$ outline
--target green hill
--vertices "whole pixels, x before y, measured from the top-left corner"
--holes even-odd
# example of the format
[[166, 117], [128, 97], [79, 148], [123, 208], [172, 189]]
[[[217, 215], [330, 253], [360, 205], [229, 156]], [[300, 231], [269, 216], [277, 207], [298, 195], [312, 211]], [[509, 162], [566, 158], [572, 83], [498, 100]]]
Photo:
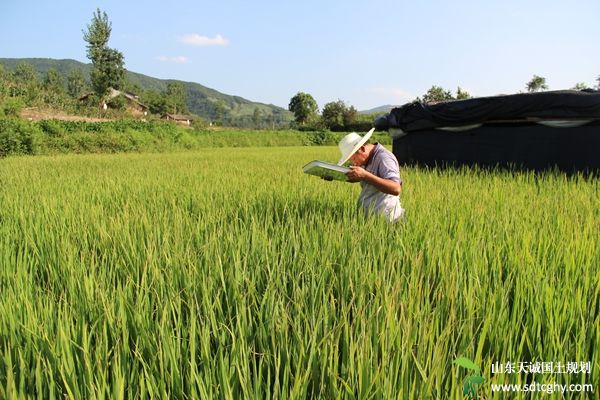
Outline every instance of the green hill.
[[372, 114], [385, 113], [389, 113], [394, 107], [398, 107], [399, 106], [389, 105], [384, 105], [378, 107], [367, 110], [359, 111], [359, 114]]
[[[187, 102], [190, 112], [211, 121], [217, 118], [219, 107], [224, 108], [225, 112], [231, 119], [240, 120], [251, 120], [257, 108], [263, 116], [271, 117], [273, 124], [280, 126], [289, 123], [293, 118], [292, 113], [278, 106], [251, 101], [238, 96], [227, 95], [197, 83], [180, 81], [187, 90]], [[38, 72], [41, 78], [49, 69], [55, 68], [65, 79], [70, 70], [80, 70], [85, 78], [89, 83], [89, 76], [91, 69], [91, 64], [87, 64], [74, 60], [60, 60], [44, 58], [0, 58], [0, 64], [3, 64], [6, 70], [13, 71], [19, 63], [26, 62], [32, 65]], [[152, 90], [161, 92], [166, 90], [168, 83], [176, 81], [159, 79], [127, 70], [126, 78], [129, 82], [145, 91]]]

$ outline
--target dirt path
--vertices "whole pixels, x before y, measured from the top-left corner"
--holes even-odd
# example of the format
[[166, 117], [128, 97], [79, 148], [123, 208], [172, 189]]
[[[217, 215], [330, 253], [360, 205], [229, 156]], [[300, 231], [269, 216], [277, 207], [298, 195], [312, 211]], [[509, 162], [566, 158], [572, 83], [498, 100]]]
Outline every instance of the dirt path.
[[55, 110], [43, 109], [39, 109], [35, 107], [28, 108], [24, 108], [20, 113], [21, 118], [26, 119], [32, 121], [37, 121], [50, 119], [54, 119], [68, 121], [100, 122], [106, 122], [111, 121], [114, 119], [105, 118], [87, 117], [83, 116], [73, 115], [66, 114], [60, 111]]

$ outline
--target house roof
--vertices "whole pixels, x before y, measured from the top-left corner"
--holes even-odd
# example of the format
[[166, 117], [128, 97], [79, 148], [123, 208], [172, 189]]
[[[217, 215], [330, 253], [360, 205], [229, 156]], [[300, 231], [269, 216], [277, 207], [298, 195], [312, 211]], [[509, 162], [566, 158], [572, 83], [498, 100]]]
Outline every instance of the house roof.
[[[146, 109], [149, 107], [142, 103], [141, 103], [135, 95], [130, 93], [120, 91], [110, 87], [109, 91], [108, 98], [112, 99], [120, 95], [122, 95], [129, 100]], [[90, 96], [94, 94], [94, 92], [89, 92], [79, 97], [78, 100], [81, 101], [85, 100]]]
[[163, 114], [162, 118], [169, 118], [174, 120], [181, 121], [193, 120], [193, 118], [191, 116], [182, 114], [174, 114], [166, 113], [164, 114]]
[[114, 98], [120, 95], [122, 95], [129, 100], [143, 107], [144, 108], [148, 108], [148, 107], [139, 101], [137, 97], [133, 94], [110, 88], [109, 98]]

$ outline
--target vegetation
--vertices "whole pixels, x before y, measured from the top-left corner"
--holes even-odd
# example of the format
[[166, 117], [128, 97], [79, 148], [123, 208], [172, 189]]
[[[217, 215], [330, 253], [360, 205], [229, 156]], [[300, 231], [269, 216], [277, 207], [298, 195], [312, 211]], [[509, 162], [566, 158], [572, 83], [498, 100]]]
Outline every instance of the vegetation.
[[124, 57], [122, 53], [107, 46], [110, 36], [112, 28], [111, 24], [106, 13], [97, 9], [93, 16], [91, 23], [87, 27], [87, 31], [84, 31], [84, 40], [88, 43], [87, 48], [87, 57], [92, 61], [92, 70], [90, 75], [91, 85], [97, 97], [104, 98], [109, 92], [110, 88], [118, 90], [121, 89], [124, 76]]
[[457, 87], [457, 91], [456, 98], [457, 100], [461, 100], [468, 99], [472, 97], [468, 92], [460, 88], [460, 87], [461, 86]]
[[[110, 114], [97, 111], [99, 105], [117, 110], [117, 118], [124, 118], [135, 114], [146, 116], [147, 110], [156, 117], [164, 114], [197, 113], [191, 117], [213, 125], [262, 129], [275, 129], [290, 126], [289, 113], [278, 107], [251, 102], [235, 96], [227, 96], [197, 84], [177, 81], [162, 81], [132, 73], [126, 76], [123, 53], [108, 47], [112, 26], [106, 13], [97, 8], [84, 33], [84, 39], [87, 43], [87, 56], [92, 62], [92, 67], [68, 60], [59, 61], [34, 59], [36, 67], [27, 62], [19, 62], [12, 72], [0, 68], [0, 118], [17, 116], [22, 108], [39, 106], [82, 115], [98, 114], [105, 117]], [[339, 131], [368, 130], [377, 114], [359, 118], [356, 108], [340, 100], [325, 104], [321, 115], [318, 114], [318, 105], [310, 93], [298, 92], [290, 101], [288, 108], [294, 115], [297, 128], [308, 131]], [[458, 86], [455, 97], [450, 91], [434, 85], [417, 101], [432, 102], [471, 98], [470, 94]], [[536, 75], [527, 85], [528, 91], [546, 90], [545, 78]], [[90, 85], [95, 94], [81, 96]], [[584, 83], [577, 83], [574, 89], [586, 89]], [[11, 64], [16, 60], [2, 59], [3, 63]], [[117, 96], [109, 93], [111, 89], [118, 89]], [[38, 78], [40, 73], [44, 74], [41, 83]], [[65, 70], [65, 65], [72, 65], [69, 69]], [[128, 101], [136, 103], [128, 106]]]
[[453, 96], [451, 91], [438, 86], [433, 85], [423, 96], [422, 99], [417, 97], [416, 101], [427, 103], [435, 102], [439, 102], [451, 100], [461, 100], [471, 98], [471, 96], [468, 92], [464, 90], [457, 86], [456, 96]]
[[71, 69], [67, 76], [67, 91], [69, 95], [73, 98], [78, 98], [83, 94], [86, 84], [81, 70], [77, 69]]
[[588, 85], [583, 82], [578, 82], [570, 89], [575, 90], [584, 90], [591, 89]]
[[[0, 160], [0, 283], [3, 289], [0, 298], [0, 398], [223, 398], [232, 399], [377, 398], [434, 399], [461, 398], [466, 372], [452, 361], [464, 356], [480, 366], [484, 382], [477, 387], [480, 398], [492, 398], [491, 383], [525, 383], [542, 376], [522, 373], [491, 375], [490, 367], [494, 362], [590, 361], [593, 374], [543, 375], [562, 384], [598, 383], [600, 327], [600, 250], [597, 245], [599, 188], [598, 179], [567, 178], [557, 173], [539, 175], [466, 169], [444, 171], [403, 168], [406, 221], [393, 227], [378, 219], [364, 221], [356, 210], [357, 185], [327, 182], [301, 174], [301, 166], [311, 159], [338, 160], [337, 147], [266, 149], [213, 149], [179, 154], [27, 157]], [[530, 399], [532, 394], [511, 393], [511, 399]]]
[[[186, 102], [187, 109], [191, 115], [206, 121], [232, 127], [276, 129], [289, 128], [290, 123], [293, 119], [292, 113], [280, 107], [250, 101], [237, 96], [230, 96], [205, 87], [196, 83], [171, 80], [161, 80], [130, 71], [125, 71], [125, 78], [122, 86], [125, 91], [129, 91], [139, 96], [141, 102], [149, 107], [151, 112], [160, 116], [167, 108], [167, 94], [169, 83], [179, 83], [185, 88]], [[49, 69], [56, 69], [64, 82], [78, 82], [70, 89], [65, 85], [65, 90], [69, 95], [62, 99], [62, 104], [43, 104], [36, 93], [33, 101], [22, 98], [26, 107], [55, 107], [60, 110], [79, 115], [87, 115], [102, 116], [96, 110], [100, 101], [98, 97], [88, 102], [89, 106], [82, 107], [76, 99], [87, 92], [91, 91], [90, 77], [91, 65], [85, 64], [72, 60], [32, 59], [5, 59], [0, 59], [0, 65], [4, 65], [7, 79], [12, 80], [12, 75], [19, 64], [29, 65], [38, 82]], [[261, 112], [261, 120], [255, 124], [254, 111], [257, 107]], [[82, 78], [70, 78], [72, 74]]]
[[322, 121], [325, 127], [333, 131], [348, 131], [351, 126], [356, 122], [358, 112], [354, 106], [348, 105], [341, 100], [328, 103], [324, 105], [321, 116]]
[[[62, 77], [55, 69], [49, 69], [41, 78], [30, 63], [20, 62], [11, 73], [0, 66], [0, 118], [5, 117], [16, 117], [22, 108], [28, 106], [42, 106], [63, 110], [76, 108], [76, 102], [66, 92]], [[8, 113], [4, 112], [7, 108], [11, 108], [12, 112]], [[18, 109], [12, 108], [18, 103]]]
[[[289, 130], [277, 131], [266, 131], [231, 129], [208, 129], [202, 126], [197, 126], [192, 129], [165, 122], [144, 122], [132, 120], [93, 123], [68, 121], [48, 120], [33, 122], [16, 119], [0, 119], [0, 158], [13, 155], [32, 155], [66, 153], [109, 153], [132, 152], [160, 152], [196, 149], [212, 147], [293, 146], [336, 145], [344, 134], [321, 131], [312, 131], [302, 132]], [[379, 133], [373, 138], [383, 144], [391, 144], [388, 133]]]
[[534, 75], [532, 79], [527, 83], [526, 87], [528, 92], [536, 92], [543, 91], [548, 89], [548, 85], [546, 83], [546, 79], [543, 77], [536, 75]]
[[170, 81], [167, 85], [166, 91], [162, 93], [154, 91], [148, 91], [142, 94], [141, 99], [142, 103], [148, 106], [151, 113], [159, 115], [163, 115], [164, 113], [179, 114], [185, 114], [190, 113], [187, 104], [187, 92], [185, 87], [180, 81]]
[[[200, 120], [214, 125], [246, 128], [275, 130], [289, 127], [292, 120], [292, 113], [276, 106], [254, 103], [236, 96], [228, 96], [194, 83], [171, 80], [160, 80], [126, 70], [126, 78], [122, 85], [125, 90], [139, 94], [139, 100], [148, 107], [150, 113], [159, 116], [166, 112], [188, 112]], [[22, 60], [12, 59], [0, 59], [0, 110], [6, 98], [17, 98], [22, 107], [49, 107], [80, 115], [103, 116], [95, 109], [100, 100], [95, 98], [88, 102], [88, 108], [75, 99], [89, 89], [90, 66], [69, 60], [29, 59]], [[329, 130], [338, 131], [364, 131], [369, 129], [377, 114], [365, 115], [355, 114], [355, 107], [340, 100], [324, 104], [322, 115], [318, 115], [318, 106], [310, 94], [304, 93], [305, 97], [297, 95], [296, 99], [309, 97], [314, 101], [311, 112], [302, 117], [304, 111], [300, 108], [300, 119], [296, 119], [296, 127], [304, 130], [315, 131]], [[454, 95], [452, 91], [433, 85], [421, 98], [417, 97], [414, 101], [441, 101], [471, 98], [470, 94], [459, 86]], [[41, 83], [52, 69], [58, 72], [60, 81], [65, 85], [64, 90], [54, 91]], [[578, 83], [573, 89], [583, 89], [586, 84]], [[15, 101], [9, 100], [8, 108], [14, 108]], [[122, 113], [118, 118], [127, 117], [128, 113]]]
[[308, 122], [312, 122], [316, 120], [318, 111], [318, 106], [314, 98], [309, 94], [303, 92], [299, 92], [291, 98], [288, 109], [294, 114], [296, 123], [301, 126], [305, 126]]

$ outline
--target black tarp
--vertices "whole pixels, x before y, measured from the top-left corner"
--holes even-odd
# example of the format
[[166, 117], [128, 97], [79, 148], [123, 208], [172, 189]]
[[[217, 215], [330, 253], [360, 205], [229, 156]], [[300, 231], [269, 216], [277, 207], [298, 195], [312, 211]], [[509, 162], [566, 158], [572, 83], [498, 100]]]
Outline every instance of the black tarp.
[[[393, 151], [401, 164], [442, 165], [455, 165], [508, 166], [539, 170], [556, 166], [561, 170], [570, 171], [600, 170], [600, 91], [552, 91], [548, 92], [506, 95], [427, 104], [415, 102], [394, 109], [386, 116], [377, 120], [375, 124], [377, 129], [394, 129], [396, 137], [393, 144]], [[586, 122], [577, 127], [555, 127], [543, 125], [547, 121]], [[460, 131], [447, 131], [443, 128], [467, 127], [475, 124], [476, 128]]]

